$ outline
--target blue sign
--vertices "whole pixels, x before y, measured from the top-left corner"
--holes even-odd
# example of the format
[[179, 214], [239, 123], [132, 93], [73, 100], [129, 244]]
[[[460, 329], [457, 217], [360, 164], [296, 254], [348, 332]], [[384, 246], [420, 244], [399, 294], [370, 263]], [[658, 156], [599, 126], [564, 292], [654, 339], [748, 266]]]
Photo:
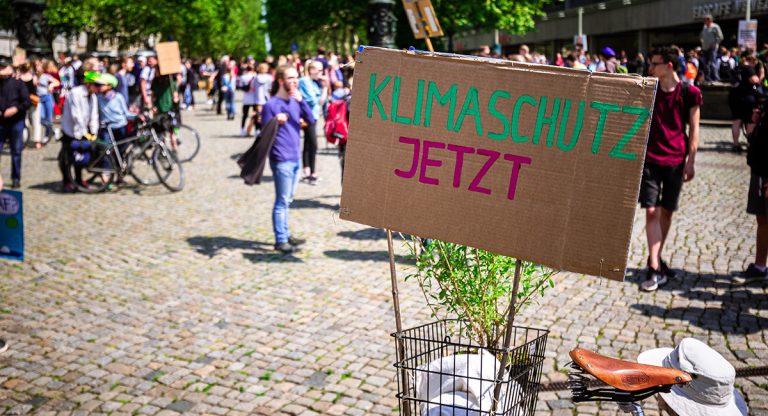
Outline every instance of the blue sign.
[[23, 261], [24, 249], [23, 214], [22, 193], [17, 191], [3, 190], [0, 194], [0, 258], [6, 258], [16, 260]]

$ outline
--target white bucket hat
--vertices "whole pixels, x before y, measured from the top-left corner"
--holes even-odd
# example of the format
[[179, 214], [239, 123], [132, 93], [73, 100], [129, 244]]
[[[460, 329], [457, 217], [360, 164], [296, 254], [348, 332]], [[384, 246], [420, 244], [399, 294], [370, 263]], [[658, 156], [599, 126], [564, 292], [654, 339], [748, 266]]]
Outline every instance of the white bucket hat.
[[676, 348], [662, 348], [650, 350], [641, 353], [637, 359], [638, 363], [660, 366], [685, 371], [694, 378], [691, 382], [681, 385], [674, 385], [669, 393], [659, 393], [670, 408], [680, 415], [703, 416], [747, 416], [747, 407], [740, 393], [734, 388], [735, 370], [733, 366], [714, 350], [705, 344], [693, 338], [684, 338]]

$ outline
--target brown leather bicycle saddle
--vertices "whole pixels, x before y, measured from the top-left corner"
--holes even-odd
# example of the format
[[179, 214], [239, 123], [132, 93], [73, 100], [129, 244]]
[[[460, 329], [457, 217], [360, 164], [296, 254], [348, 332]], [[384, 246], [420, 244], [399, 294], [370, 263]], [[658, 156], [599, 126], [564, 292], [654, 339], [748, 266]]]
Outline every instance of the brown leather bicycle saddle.
[[633, 392], [663, 385], [672, 385], [690, 382], [693, 378], [687, 373], [679, 370], [662, 367], [640, 364], [608, 357], [596, 353], [582, 348], [575, 348], [569, 354], [572, 360], [590, 374], [608, 385], [621, 390]]

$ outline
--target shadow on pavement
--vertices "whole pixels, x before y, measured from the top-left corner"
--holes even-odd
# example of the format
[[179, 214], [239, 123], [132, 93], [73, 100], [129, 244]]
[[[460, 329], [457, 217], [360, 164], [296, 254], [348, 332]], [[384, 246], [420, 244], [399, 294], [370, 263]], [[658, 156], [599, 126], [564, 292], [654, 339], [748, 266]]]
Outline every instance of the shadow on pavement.
[[298, 209], [328, 209], [334, 211], [339, 211], [339, 204], [329, 204], [312, 199], [298, 200], [298, 199], [293, 201], [290, 207]]
[[672, 319], [684, 320], [703, 329], [730, 334], [750, 334], [760, 332], [768, 329], [768, 319], [744, 312], [749, 308], [741, 308], [745, 305], [723, 302], [722, 307], [679, 307], [668, 309], [660, 306], [643, 304], [635, 304], [630, 307], [647, 316], [654, 316], [664, 318], [665, 320]]
[[252, 262], [271, 262], [284, 263], [288, 262], [295, 263], [304, 261], [291, 255], [285, 255], [272, 250], [272, 244], [258, 241], [244, 240], [224, 236], [214, 237], [197, 236], [188, 238], [187, 241], [197, 252], [212, 258], [224, 250], [250, 250], [250, 252], [243, 253], [243, 257]]
[[[272, 176], [268, 175], [263, 175], [261, 180], [261, 184], [265, 183], [269, 183], [273, 182]], [[238, 175], [231, 175], [227, 177], [227, 179], [231, 179], [244, 180]]]
[[[58, 194], [66, 194], [63, 191], [62, 180], [48, 182], [31, 185], [27, 188], [31, 189], [48, 191], [49, 193]], [[10, 184], [10, 181], [7, 182]]]
[[[330, 250], [324, 251], [324, 255], [336, 259], [354, 261], [374, 261], [389, 262], [388, 251], [366, 251], [344, 250]], [[406, 257], [401, 255], [395, 255], [395, 262], [403, 264], [414, 264], [414, 262]]]
[[737, 153], [732, 150], [732, 141], [720, 141], [718, 142], [709, 142], [703, 146], [699, 146], [697, 151], [705, 152], [724, 153], [728, 153], [736, 155], [745, 155], [745, 152], [741, 153]]
[[338, 236], [348, 238], [354, 240], [373, 240], [386, 239], [387, 237], [386, 233], [383, 229], [373, 228], [367, 228], [362, 230], [350, 231], [344, 231], [337, 233]]
[[[682, 295], [690, 298], [688, 293], [698, 293], [704, 295], [709, 294], [710, 297], [716, 295], [712, 292], [691, 292], [695, 289], [708, 289], [713, 291], [716, 289], [736, 289], [743, 290], [754, 288], [760, 291], [763, 287], [768, 286], [768, 280], [746, 280], [740, 276], [740, 272], [733, 272], [729, 274], [700, 273], [687, 271], [682, 269], [672, 268], [678, 274], [675, 278], [669, 280], [667, 284], [659, 288], [659, 290], [668, 290], [683, 291]], [[646, 269], [628, 268], [626, 274], [626, 281], [639, 285], [646, 277]]]

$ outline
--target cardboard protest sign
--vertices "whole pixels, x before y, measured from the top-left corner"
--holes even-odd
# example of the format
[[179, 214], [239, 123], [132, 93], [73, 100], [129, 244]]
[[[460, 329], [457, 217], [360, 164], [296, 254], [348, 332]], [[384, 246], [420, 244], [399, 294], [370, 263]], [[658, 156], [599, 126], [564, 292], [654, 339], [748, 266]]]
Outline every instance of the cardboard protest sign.
[[175, 74], [180, 72], [181, 64], [180, 52], [178, 42], [161, 42], [157, 44], [156, 49], [160, 74], [163, 75]]
[[656, 85], [655, 78], [592, 73], [561, 68], [454, 56], [434, 56], [367, 47], [356, 55], [356, 83], [351, 103], [350, 128], [340, 212], [340, 218], [378, 227], [464, 244], [559, 269], [623, 280]]
[[438, 37], [443, 36], [443, 32], [441, 28], [433, 7], [430, 0], [403, 0], [404, 8], [412, 31], [415, 39], [422, 39], [428, 37]]
[[0, 191], [0, 258], [5, 258], [23, 261], [24, 253], [23, 209], [22, 198], [22, 193], [17, 191], [5, 190]]

